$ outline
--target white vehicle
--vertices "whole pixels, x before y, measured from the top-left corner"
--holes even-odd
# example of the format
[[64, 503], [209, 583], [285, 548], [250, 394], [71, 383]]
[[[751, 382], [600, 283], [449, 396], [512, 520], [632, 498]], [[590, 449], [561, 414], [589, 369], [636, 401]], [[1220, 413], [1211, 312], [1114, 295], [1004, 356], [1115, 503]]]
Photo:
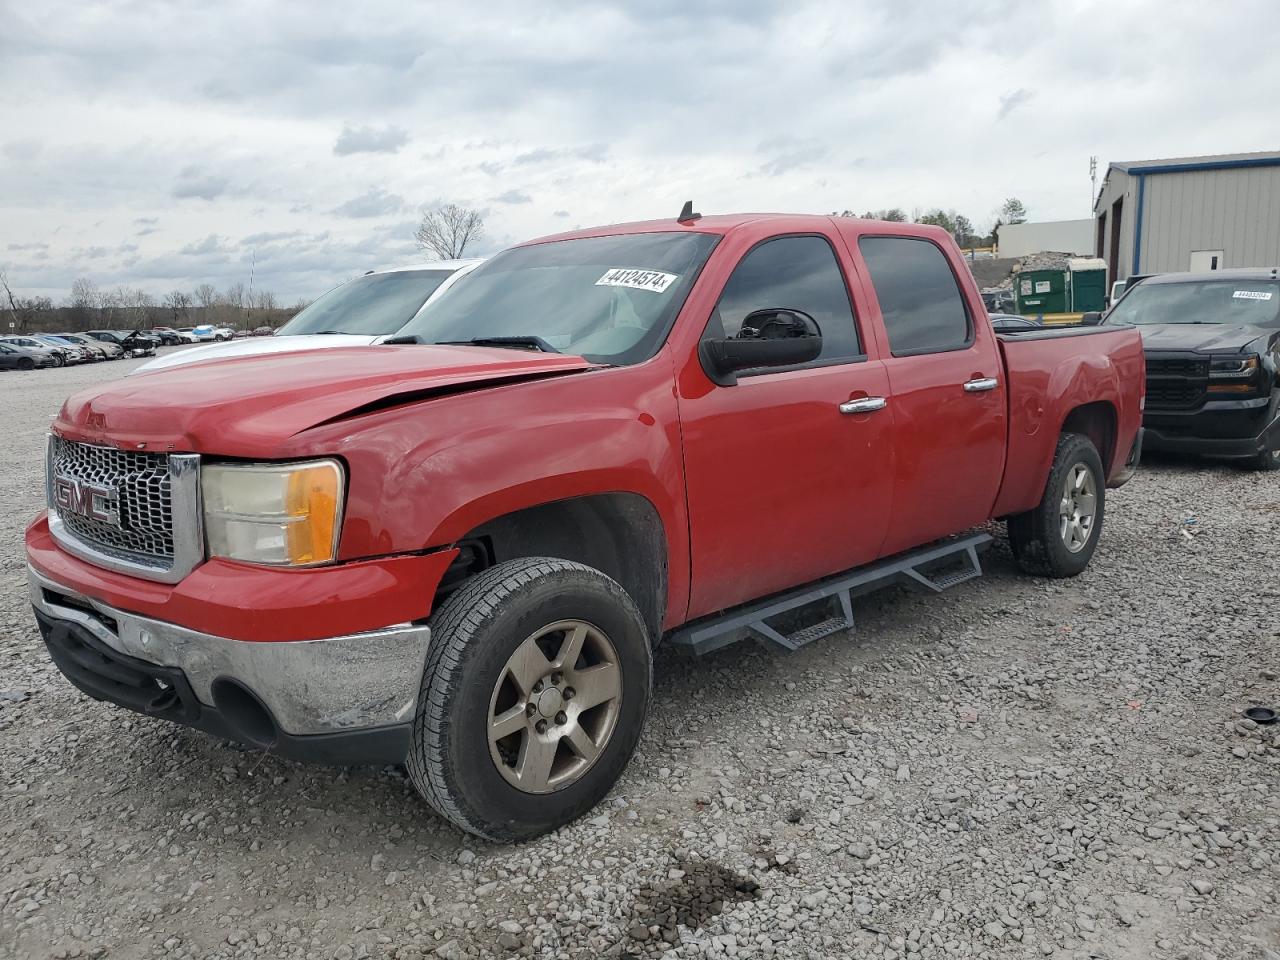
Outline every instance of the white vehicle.
[[234, 340], [171, 353], [136, 367], [129, 376], [199, 361], [337, 347], [371, 345], [395, 335], [424, 308], [483, 262], [483, 258], [431, 262], [370, 272], [333, 288], [305, 308], [269, 337]]

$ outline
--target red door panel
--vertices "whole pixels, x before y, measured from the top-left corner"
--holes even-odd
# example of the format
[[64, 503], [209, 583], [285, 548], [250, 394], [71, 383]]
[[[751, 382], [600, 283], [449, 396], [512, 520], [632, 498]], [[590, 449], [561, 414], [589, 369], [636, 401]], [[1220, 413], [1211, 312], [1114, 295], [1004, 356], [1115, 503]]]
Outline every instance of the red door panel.
[[[886, 359], [895, 427], [896, 460], [892, 510], [895, 521], [883, 548], [887, 555], [981, 524], [988, 519], [1003, 473], [1006, 436], [1006, 387], [1003, 370], [992, 338], [979, 336], [974, 346], [966, 350]], [[964, 390], [965, 382], [996, 379], [996, 388], [974, 392]]]
[[867, 361], [745, 377], [732, 387], [711, 386], [695, 362], [682, 373], [680, 402], [688, 502], [691, 519], [692, 585], [689, 618], [695, 618], [876, 559], [888, 530], [894, 451], [892, 401], [880, 412], [844, 415], [839, 404], [866, 396], [888, 397], [888, 379], [883, 362]]

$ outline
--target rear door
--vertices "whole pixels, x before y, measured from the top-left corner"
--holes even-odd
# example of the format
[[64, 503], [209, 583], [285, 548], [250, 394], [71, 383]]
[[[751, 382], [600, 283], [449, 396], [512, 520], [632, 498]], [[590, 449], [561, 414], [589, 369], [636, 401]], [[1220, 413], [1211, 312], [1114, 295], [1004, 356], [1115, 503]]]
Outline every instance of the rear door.
[[964, 264], [928, 237], [865, 235], [856, 240], [862, 271], [888, 340], [887, 369], [895, 430], [893, 520], [882, 552], [888, 555], [980, 524], [988, 519], [1003, 475], [1007, 426], [1005, 377], [995, 337], [979, 299], [967, 297], [957, 277]]
[[822, 355], [811, 364], [741, 373], [732, 387], [714, 384], [699, 366], [695, 352], [677, 378], [690, 520], [692, 582], [689, 618], [694, 618], [876, 559], [888, 527], [893, 455], [893, 418], [885, 406], [864, 413], [848, 406], [851, 400], [888, 400], [888, 376], [873, 343], [855, 321], [846, 277], [847, 251], [837, 250], [826, 236], [807, 234], [756, 238], [737, 236], [717, 253], [736, 262], [703, 326], [703, 337], [735, 336], [745, 316], [754, 310], [781, 307], [803, 311], [818, 321], [823, 337]]

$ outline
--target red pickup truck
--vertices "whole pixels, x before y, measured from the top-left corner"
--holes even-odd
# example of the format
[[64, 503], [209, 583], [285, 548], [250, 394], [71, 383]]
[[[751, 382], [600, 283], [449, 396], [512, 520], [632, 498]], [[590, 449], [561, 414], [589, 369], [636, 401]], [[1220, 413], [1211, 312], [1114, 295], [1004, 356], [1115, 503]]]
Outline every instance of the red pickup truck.
[[1127, 480], [1139, 456], [1144, 360], [1136, 330], [1104, 326], [995, 335], [967, 267], [948, 236], [935, 227], [812, 216], [698, 216], [687, 211], [680, 219], [590, 229], [527, 243], [495, 256], [383, 346], [218, 360], [132, 377], [69, 398], [53, 425], [47, 450], [48, 508], [25, 531], [32, 603], [50, 654], [69, 680], [91, 696], [290, 756], [340, 763], [405, 763], [426, 801], [461, 828], [496, 840], [529, 837], [574, 819], [604, 797], [634, 752], [650, 698], [652, 648], [662, 639], [702, 653], [746, 634], [791, 648], [852, 626], [852, 597], [881, 584], [906, 582], [937, 591], [976, 575], [985, 521], [1006, 518], [1012, 551], [1029, 572], [1070, 577], [1086, 567], [1101, 535], [1105, 490]]

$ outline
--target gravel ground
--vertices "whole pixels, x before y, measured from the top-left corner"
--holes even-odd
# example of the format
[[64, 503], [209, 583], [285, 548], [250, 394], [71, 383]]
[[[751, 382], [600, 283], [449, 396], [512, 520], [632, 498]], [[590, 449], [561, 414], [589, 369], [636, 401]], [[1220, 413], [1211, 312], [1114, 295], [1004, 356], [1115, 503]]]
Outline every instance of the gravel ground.
[[24, 594], [21, 529], [40, 507], [43, 434], [62, 397], [77, 387], [122, 375], [124, 363], [0, 376], [7, 426], [0, 444], [0, 838], [0, 957], [384, 958], [522, 956], [937, 957], [1280, 958], [1280, 727], [1256, 728], [1239, 718], [1244, 706], [1279, 703], [1280, 479], [1220, 465], [1158, 461], [1110, 498], [1106, 530], [1090, 571], [1070, 583], [1035, 581], [1017, 575], [1002, 541], [986, 557], [988, 576], [935, 599], [893, 590], [861, 602], [859, 631], [784, 656], [744, 644], [692, 664], [666, 651], [657, 658], [655, 703], [639, 753], [610, 799], [588, 819], [518, 848], [480, 844], [434, 817], [398, 770], [298, 766], [86, 699], [64, 681], [44, 655]]

